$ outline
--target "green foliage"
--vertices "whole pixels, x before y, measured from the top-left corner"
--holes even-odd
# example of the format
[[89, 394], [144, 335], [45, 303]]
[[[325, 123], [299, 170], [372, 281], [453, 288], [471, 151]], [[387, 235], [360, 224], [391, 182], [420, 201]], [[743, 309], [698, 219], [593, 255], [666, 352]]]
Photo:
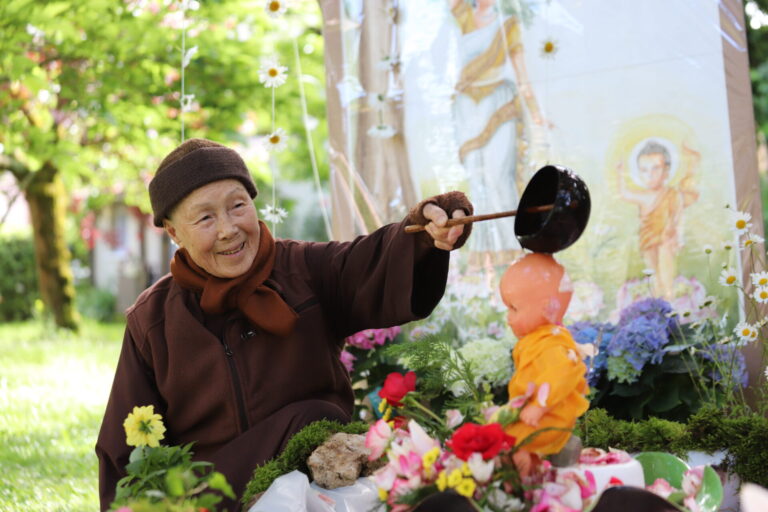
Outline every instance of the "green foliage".
[[34, 512], [71, 511], [94, 511], [99, 509], [97, 465], [94, 449], [122, 340], [124, 324], [98, 324], [86, 319], [79, 333], [51, 329], [49, 325], [31, 321], [21, 322], [0, 322], [0, 380], [3, 391], [0, 395], [0, 458], [3, 474], [0, 480], [0, 510]]
[[[754, 112], [757, 129], [768, 135], [768, 36], [768, 26], [763, 26], [757, 29], [751, 28], [749, 16], [745, 15], [750, 71], [752, 86]], [[768, 13], [768, 0], [753, 0], [763, 13]], [[752, 2], [744, 2], [745, 6]]]
[[111, 292], [88, 285], [81, 285], [76, 288], [76, 300], [77, 308], [81, 315], [101, 322], [114, 321], [120, 316], [116, 314], [116, 297]]
[[17, 235], [0, 236], [0, 245], [2, 249], [0, 253], [0, 321], [24, 320], [32, 317], [34, 302], [38, 297], [36, 268], [35, 263], [33, 242], [31, 238]]
[[613, 418], [604, 409], [591, 409], [579, 422], [576, 431], [586, 445], [605, 449], [616, 448], [632, 452], [657, 451], [670, 452], [683, 457], [688, 451], [701, 451], [709, 453], [723, 450], [726, 454], [722, 468], [738, 475], [743, 482], [751, 482], [768, 487], [768, 451], [764, 450], [768, 442], [768, 418], [754, 413], [747, 413], [737, 416], [727, 416], [721, 408], [704, 407], [683, 423], [653, 418], [640, 421], [626, 421]]
[[294, 435], [288, 443], [282, 453], [277, 457], [256, 468], [251, 479], [248, 483], [242, 498], [242, 503], [247, 504], [253, 496], [265, 491], [276, 478], [292, 471], [297, 470], [309, 475], [309, 469], [306, 462], [312, 452], [332, 435], [339, 432], [351, 434], [362, 434], [367, 432], [368, 424], [361, 422], [354, 422], [344, 425], [336, 421], [320, 420], [308, 425]]
[[129, 462], [126, 466], [127, 475], [118, 482], [115, 499], [111, 506], [112, 511], [126, 505], [135, 511], [137, 507], [148, 510], [167, 511], [205, 508], [215, 510], [214, 506], [222, 500], [221, 496], [207, 491], [218, 491], [231, 498], [236, 498], [233, 491], [223, 474], [214, 471], [211, 463], [192, 460], [192, 443], [180, 446], [137, 447], [131, 452]]

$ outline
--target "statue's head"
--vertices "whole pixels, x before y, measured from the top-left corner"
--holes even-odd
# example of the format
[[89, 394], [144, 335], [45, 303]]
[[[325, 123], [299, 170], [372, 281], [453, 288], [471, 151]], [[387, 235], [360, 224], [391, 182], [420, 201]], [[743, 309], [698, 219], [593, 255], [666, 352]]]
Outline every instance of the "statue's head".
[[550, 254], [538, 253], [531, 253], [523, 256], [510, 265], [501, 279], [500, 290], [502, 298], [509, 311], [507, 319], [509, 325], [518, 338], [524, 336], [544, 324], [557, 324], [561, 322], [570, 302], [572, 294], [572, 284], [564, 268]]

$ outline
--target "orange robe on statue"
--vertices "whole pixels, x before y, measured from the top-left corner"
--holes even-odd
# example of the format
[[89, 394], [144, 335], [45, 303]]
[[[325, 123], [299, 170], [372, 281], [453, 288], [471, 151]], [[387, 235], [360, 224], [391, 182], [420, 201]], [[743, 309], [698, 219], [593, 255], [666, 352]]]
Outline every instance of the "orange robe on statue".
[[[540, 327], [520, 339], [512, 351], [515, 371], [508, 386], [510, 400], [525, 395], [532, 381], [535, 386], [534, 394], [530, 399], [531, 403], [537, 400], [537, 394], [542, 384], [548, 383], [550, 388], [545, 405], [547, 409], [536, 426], [530, 426], [522, 421], [518, 421], [506, 427], [506, 432], [515, 437], [517, 445], [535, 431], [549, 427], [572, 429], [578, 417], [585, 413], [589, 404], [585, 396], [589, 392], [586, 377], [587, 368], [583, 362], [578, 348], [567, 328], [549, 324]], [[522, 448], [528, 451], [542, 455], [558, 453], [566, 443], [572, 432], [567, 431], [552, 430], [536, 435], [534, 439]]]

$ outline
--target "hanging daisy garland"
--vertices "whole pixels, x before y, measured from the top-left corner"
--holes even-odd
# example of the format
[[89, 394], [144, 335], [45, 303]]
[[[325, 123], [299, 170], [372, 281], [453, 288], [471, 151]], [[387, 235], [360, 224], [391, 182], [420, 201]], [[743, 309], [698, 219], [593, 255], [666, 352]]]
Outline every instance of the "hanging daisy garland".
[[[286, 135], [283, 128], [276, 127], [275, 120], [275, 89], [286, 83], [288, 68], [280, 64], [278, 57], [272, 56], [264, 58], [258, 71], [260, 83], [271, 89], [272, 96], [271, 101], [271, 132], [263, 139], [266, 148], [270, 155], [269, 159], [272, 176], [272, 203], [259, 210], [263, 218], [272, 224], [272, 230], [274, 235], [276, 225], [282, 222], [288, 215], [287, 211], [277, 206], [276, 190], [277, 186], [275, 154], [286, 148]], [[265, 5], [265, 10], [270, 17], [277, 18], [285, 14], [287, 10], [287, 3], [283, 0], [268, 0]]]

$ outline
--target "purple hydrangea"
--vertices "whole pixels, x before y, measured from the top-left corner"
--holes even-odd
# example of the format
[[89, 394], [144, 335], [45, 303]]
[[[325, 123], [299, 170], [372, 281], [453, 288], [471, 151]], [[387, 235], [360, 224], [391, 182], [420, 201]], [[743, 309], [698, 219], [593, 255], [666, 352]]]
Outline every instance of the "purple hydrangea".
[[735, 388], [739, 384], [743, 387], [748, 386], [748, 374], [744, 355], [736, 346], [730, 345], [713, 345], [703, 349], [701, 353], [704, 360], [713, 362], [713, 364], [707, 375], [715, 382], [719, 382], [723, 380], [723, 372], [731, 375], [730, 382]]

